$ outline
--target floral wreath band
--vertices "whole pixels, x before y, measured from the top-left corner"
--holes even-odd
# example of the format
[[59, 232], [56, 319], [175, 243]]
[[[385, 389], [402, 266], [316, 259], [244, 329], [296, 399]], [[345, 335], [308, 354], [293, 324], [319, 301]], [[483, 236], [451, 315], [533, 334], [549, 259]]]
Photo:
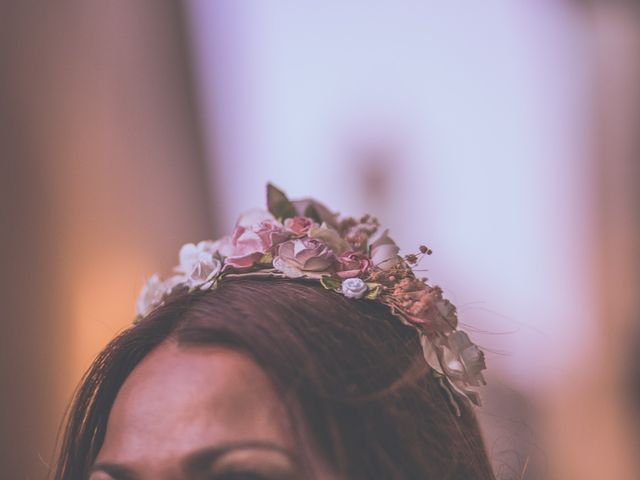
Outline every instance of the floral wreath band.
[[451, 393], [455, 392], [480, 406], [479, 394], [471, 388], [486, 384], [481, 371], [486, 368], [483, 353], [469, 338], [465, 332], [457, 329], [458, 322], [455, 306], [444, 298], [440, 287], [429, 285], [426, 279], [417, 278], [412, 267], [417, 265], [423, 256], [431, 254], [431, 250], [422, 244], [417, 253], [400, 256], [398, 247], [375, 218], [368, 215], [359, 218], [341, 217], [313, 199], [290, 201], [282, 191], [270, 184], [267, 188], [267, 210], [254, 209], [241, 215], [232, 234], [215, 241], [208, 240], [183, 245], [179, 254], [179, 264], [174, 270], [174, 274], [163, 280], [156, 273], [148, 279], [138, 298], [136, 323], [162, 304], [174, 291], [186, 289], [190, 291], [214, 289], [222, 279], [237, 277], [273, 277], [295, 279], [311, 279], [320, 282], [323, 287], [353, 299], [366, 299], [384, 304], [405, 324], [417, 329], [426, 361], [447, 391], [458, 415], [460, 411]]

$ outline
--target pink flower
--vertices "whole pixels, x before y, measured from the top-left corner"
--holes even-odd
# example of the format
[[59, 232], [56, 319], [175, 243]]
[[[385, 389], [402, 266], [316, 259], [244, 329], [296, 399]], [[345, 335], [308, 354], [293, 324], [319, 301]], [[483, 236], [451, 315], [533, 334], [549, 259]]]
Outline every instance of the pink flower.
[[305, 277], [318, 278], [325, 274], [329, 274], [334, 265], [335, 259], [334, 255], [330, 249], [323, 243], [314, 239], [305, 238], [301, 239], [292, 239], [280, 244], [277, 248], [277, 254], [273, 261], [273, 266], [291, 278]]
[[338, 257], [337, 260], [339, 264], [339, 270], [336, 275], [343, 279], [357, 277], [361, 276], [370, 266], [370, 260], [363, 252], [347, 251]]
[[304, 236], [308, 234], [310, 228], [317, 225], [312, 219], [305, 217], [299, 216], [294, 217], [285, 219], [284, 224], [285, 230], [289, 232], [298, 237]]
[[[235, 267], [240, 269], [252, 267], [267, 253], [272, 251], [273, 247], [287, 239], [288, 235], [283, 229], [282, 224], [273, 218], [268, 212], [252, 211], [241, 216], [232, 235], [223, 239], [219, 251], [225, 257], [225, 266]], [[252, 224], [253, 220], [257, 219], [258, 223]]]
[[276, 220], [264, 220], [257, 226], [253, 228], [255, 232], [262, 240], [267, 250], [270, 251], [273, 247], [289, 238], [289, 234], [283, 230], [282, 224]]

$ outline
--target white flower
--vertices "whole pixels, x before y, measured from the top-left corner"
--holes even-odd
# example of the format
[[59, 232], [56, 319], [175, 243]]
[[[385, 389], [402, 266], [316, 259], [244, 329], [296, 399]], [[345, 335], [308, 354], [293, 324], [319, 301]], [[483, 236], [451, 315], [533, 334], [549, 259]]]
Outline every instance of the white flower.
[[202, 290], [207, 290], [212, 286], [222, 267], [222, 264], [220, 260], [210, 255], [202, 254], [198, 262], [194, 266], [193, 270], [185, 278], [186, 282], [185, 283], [190, 289], [199, 288]]
[[481, 372], [486, 368], [484, 353], [475, 345], [471, 341], [465, 331], [456, 330], [450, 334], [447, 338], [449, 350], [445, 350], [445, 354], [443, 357], [446, 363], [447, 372], [450, 377], [454, 379], [458, 378], [466, 384], [473, 386], [483, 385], [485, 382]]
[[346, 297], [358, 299], [363, 297], [368, 290], [368, 286], [366, 284], [362, 279], [358, 278], [348, 278], [343, 281], [341, 286], [342, 292]]
[[137, 314], [144, 317], [161, 304], [166, 291], [166, 287], [157, 274], [155, 274], [148, 278], [140, 293], [136, 303]]
[[187, 274], [192, 271], [195, 265], [201, 261], [204, 255], [213, 255], [217, 253], [222, 243], [221, 240], [216, 241], [204, 240], [197, 244], [189, 243], [183, 245], [180, 250], [179, 255], [179, 264], [175, 271], [185, 274]]
[[373, 265], [383, 270], [387, 270], [399, 263], [401, 259], [398, 254], [399, 248], [395, 243], [388, 235], [388, 230], [385, 230], [371, 245], [371, 258]]
[[173, 280], [171, 287], [183, 282], [189, 289], [199, 288], [205, 290], [211, 287], [216, 277], [220, 273], [222, 266], [221, 261], [214, 256], [217, 252], [219, 246], [219, 242], [207, 241], [201, 241], [196, 245], [192, 243], [185, 244], [181, 249], [179, 255], [180, 263], [176, 270], [182, 276]]

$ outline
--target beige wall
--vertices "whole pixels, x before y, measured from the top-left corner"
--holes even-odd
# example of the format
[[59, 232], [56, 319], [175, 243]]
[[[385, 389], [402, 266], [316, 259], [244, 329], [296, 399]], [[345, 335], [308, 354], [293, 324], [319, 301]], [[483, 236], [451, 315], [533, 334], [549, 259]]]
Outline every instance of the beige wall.
[[599, 317], [597, 349], [593, 357], [585, 358], [583, 371], [574, 378], [567, 378], [545, 402], [542, 419], [546, 434], [545, 443], [550, 469], [554, 479], [637, 479], [640, 465], [637, 453], [640, 448], [637, 416], [640, 405], [633, 405], [628, 395], [631, 388], [630, 374], [640, 371], [628, 362], [639, 357], [628, 350], [639, 346], [640, 278], [640, 9], [636, 2], [614, 2], [602, 1], [589, 4], [586, 11], [592, 26], [592, 44], [596, 73], [594, 122], [592, 134], [596, 167], [596, 201], [593, 207], [593, 234], [597, 243], [597, 257], [595, 261], [596, 297]]
[[3, 478], [44, 478], [50, 458], [55, 431], [74, 384], [102, 345], [134, 318], [134, 300], [145, 276], [158, 268], [169, 268], [181, 243], [211, 235], [211, 225], [196, 118], [180, 5], [174, 1], [98, 2], [8, 2], [0, 4], [0, 69], [0, 153], [2, 161], [2, 285], [4, 310], [0, 341], [2, 378], [0, 456]]

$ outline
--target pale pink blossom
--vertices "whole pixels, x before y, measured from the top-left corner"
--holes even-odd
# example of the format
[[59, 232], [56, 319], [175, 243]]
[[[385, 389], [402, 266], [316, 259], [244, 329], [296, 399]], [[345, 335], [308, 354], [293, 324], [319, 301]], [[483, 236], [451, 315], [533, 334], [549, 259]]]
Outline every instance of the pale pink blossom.
[[[272, 252], [273, 247], [287, 239], [289, 235], [284, 230], [282, 224], [267, 212], [255, 210], [241, 216], [232, 235], [223, 239], [219, 252], [225, 257], [224, 265], [240, 269], [251, 267], [261, 260], [266, 253]], [[254, 220], [259, 220], [256, 224], [248, 223]]]
[[279, 245], [277, 249], [277, 253], [273, 261], [273, 266], [290, 278], [307, 277], [318, 278], [331, 272], [334, 266], [335, 261], [335, 257], [331, 250], [323, 243], [318, 240], [307, 238], [289, 240]]
[[297, 216], [295, 217], [285, 219], [284, 224], [285, 230], [296, 236], [300, 237], [308, 234], [309, 230], [313, 227], [318, 225], [311, 219], [306, 217]]

